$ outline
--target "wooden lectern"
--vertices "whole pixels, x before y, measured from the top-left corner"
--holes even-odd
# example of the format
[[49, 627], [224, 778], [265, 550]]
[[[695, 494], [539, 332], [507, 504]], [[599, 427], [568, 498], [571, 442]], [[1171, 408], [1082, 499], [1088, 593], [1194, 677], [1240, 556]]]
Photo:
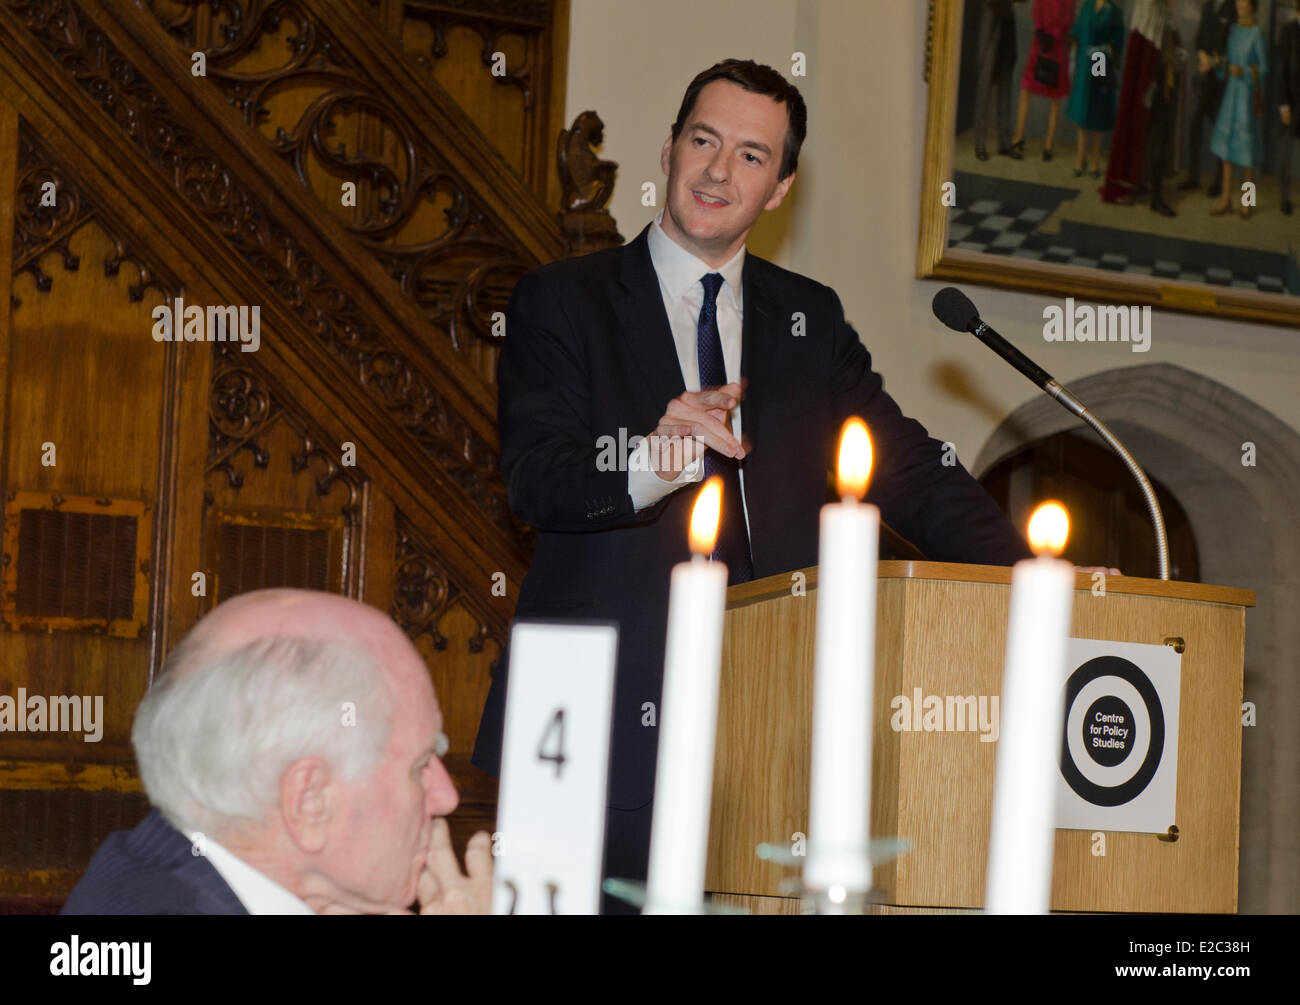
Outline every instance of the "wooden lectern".
[[[894, 732], [889, 726], [894, 695], [1000, 695], [1010, 602], [1010, 568], [885, 560], [879, 564], [872, 783], [872, 837], [910, 837], [913, 849], [874, 871], [877, 913], [912, 913], [979, 909], [983, 904], [997, 742], [980, 742], [978, 732]], [[1104, 596], [1093, 596], [1091, 575], [1077, 575], [1071, 636], [1125, 642], [1182, 644], [1175, 835], [1106, 832], [1104, 856], [1096, 855], [1091, 831], [1057, 830], [1051, 904], [1053, 910], [1112, 912], [1236, 912], [1237, 890], [1245, 608], [1255, 604], [1251, 591], [1186, 583], [1108, 576]], [[753, 913], [800, 913], [800, 901], [781, 886], [799, 870], [759, 860], [754, 851], [759, 843], [787, 844], [808, 829], [817, 569], [734, 586], [728, 591], [706, 887], [716, 903], [748, 908]]]

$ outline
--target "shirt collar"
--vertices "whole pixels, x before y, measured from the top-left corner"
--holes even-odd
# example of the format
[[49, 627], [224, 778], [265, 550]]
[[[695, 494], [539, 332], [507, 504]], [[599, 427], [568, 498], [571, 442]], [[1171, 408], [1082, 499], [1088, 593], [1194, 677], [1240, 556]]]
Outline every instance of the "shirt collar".
[[733, 258], [715, 269], [675, 242], [663, 229], [661, 224], [663, 213], [662, 209], [650, 228], [648, 236], [649, 250], [655, 271], [674, 301], [693, 291], [703, 291], [700, 281], [705, 274], [719, 272], [724, 278], [723, 291], [730, 295], [738, 310], [742, 304], [742, 278], [746, 249], [743, 244]]
[[203, 853], [211, 864], [251, 915], [280, 915], [311, 914], [315, 913], [305, 902], [239, 858], [209, 837], [205, 837]]

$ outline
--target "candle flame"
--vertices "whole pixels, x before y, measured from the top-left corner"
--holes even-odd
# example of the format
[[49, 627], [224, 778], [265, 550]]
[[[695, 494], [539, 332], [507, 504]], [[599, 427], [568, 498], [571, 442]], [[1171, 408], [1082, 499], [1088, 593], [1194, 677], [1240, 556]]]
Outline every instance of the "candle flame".
[[859, 501], [864, 497], [870, 477], [873, 459], [873, 445], [866, 425], [860, 418], [851, 417], [843, 425], [840, 441], [837, 470], [837, 487], [842, 499], [851, 497]]
[[710, 556], [716, 543], [720, 518], [722, 487], [722, 479], [716, 475], [708, 479], [698, 494], [692, 512], [690, 526], [690, 547], [693, 554], [704, 556]]
[[1049, 553], [1055, 557], [1060, 555], [1064, 549], [1070, 529], [1068, 512], [1061, 503], [1053, 500], [1040, 504], [1032, 513], [1028, 526], [1028, 536], [1031, 547], [1037, 555]]

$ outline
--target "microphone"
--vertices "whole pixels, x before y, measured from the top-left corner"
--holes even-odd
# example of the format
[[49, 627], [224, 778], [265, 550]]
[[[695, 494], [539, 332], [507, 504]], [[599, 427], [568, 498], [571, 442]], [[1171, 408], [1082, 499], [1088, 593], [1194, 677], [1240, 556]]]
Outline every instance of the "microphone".
[[1133, 456], [1103, 422], [1097, 417], [1071, 392], [983, 321], [971, 300], [957, 288], [949, 286], [940, 290], [933, 299], [932, 308], [935, 316], [947, 326], [955, 331], [971, 333], [1027, 378], [1096, 431], [1120, 458], [1138, 483], [1144, 497], [1155, 532], [1159, 579], [1169, 580], [1169, 554], [1164, 518], [1157, 498], [1149, 480]]

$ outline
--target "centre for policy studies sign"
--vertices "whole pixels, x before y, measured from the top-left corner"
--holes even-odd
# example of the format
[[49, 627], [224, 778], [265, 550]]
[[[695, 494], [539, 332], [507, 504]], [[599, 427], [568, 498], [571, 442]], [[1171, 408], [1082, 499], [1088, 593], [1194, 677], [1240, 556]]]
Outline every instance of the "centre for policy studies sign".
[[1181, 656], [1170, 646], [1081, 639], [1069, 639], [1065, 690], [1065, 728], [1061, 747], [1056, 822], [1057, 828], [1166, 834], [1175, 822]]

